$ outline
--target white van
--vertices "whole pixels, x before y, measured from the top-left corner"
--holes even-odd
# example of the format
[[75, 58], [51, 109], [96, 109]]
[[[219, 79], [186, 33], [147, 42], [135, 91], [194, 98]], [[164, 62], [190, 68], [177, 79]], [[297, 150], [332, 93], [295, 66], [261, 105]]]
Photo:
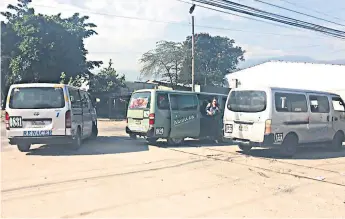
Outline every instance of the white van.
[[98, 133], [96, 110], [90, 95], [85, 91], [79, 88], [61, 84], [37, 83], [30, 83], [26, 84], [15, 84], [10, 87], [6, 102], [6, 109], [5, 116], [7, 136], [11, 145], [17, 145], [18, 149], [23, 152], [29, 151], [32, 144], [70, 144], [76, 149], [80, 147], [83, 139], [89, 138], [96, 138]]
[[231, 140], [239, 145], [240, 149], [247, 152], [253, 147], [270, 147], [279, 146], [285, 155], [292, 156], [296, 151], [298, 144], [307, 144], [326, 143], [333, 149], [341, 149], [343, 141], [345, 140], [345, 104], [341, 97], [337, 94], [326, 92], [279, 88], [269, 87], [267, 88], [236, 88], [231, 90], [227, 99], [226, 108], [224, 115], [224, 137]]

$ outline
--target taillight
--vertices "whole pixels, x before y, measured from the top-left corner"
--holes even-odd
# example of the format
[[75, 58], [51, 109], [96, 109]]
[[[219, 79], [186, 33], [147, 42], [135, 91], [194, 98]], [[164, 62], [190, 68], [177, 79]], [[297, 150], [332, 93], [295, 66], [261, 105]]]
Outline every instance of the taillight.
[[153, 114], [149, 114], [149, 125], [154, 125], [155, 123], [155, 114], [151, 113]]
[[72, 111], [68, 110], [65, 115], [65, 127], [67, 128], [71, 128], [71, 112]]
[[6, 129], [9, 130], [10, 130], [9, 121], [9, 115], [6, 111], [5, 115], [5, 119]]
[[265, 123], [265, 134], [270, 134], [272, 130], [271, 131], [271, 126], [272, 120], [266, 120]]

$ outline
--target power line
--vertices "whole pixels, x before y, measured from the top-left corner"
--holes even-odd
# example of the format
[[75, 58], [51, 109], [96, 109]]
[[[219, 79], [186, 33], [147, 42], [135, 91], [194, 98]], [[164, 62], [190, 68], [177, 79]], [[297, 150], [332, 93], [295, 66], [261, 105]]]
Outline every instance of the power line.
[[322, 33], [336, 38], [345, 39], [345, 32], [335, 29], [307, 22], [302, 21], [284, 16], [268, 12], [251, 7], [230, 1], [224, 0], [216, 0], [212, 1], [200, 0], [192, 0], [199, 3], [208, 5], [237, 12], [243, 14], [245, 14], [264, 19], [273, 21], [291, 26], [298, 27], [304, 29], [312, 30], [313, 31]]
[[270, 6], [277, 8], [285, 10], [299, 14], [313, 18], [320, 20], [325, 21], [329, 23], [335, 24], [341, 26], [345, 27], [345, 25], [335, 22], [321, 18], [314, 16], [304, 13], [290, 9], [273, 4], [260, 0], [253, 0]]
[[[186, 23], [182, 23], [171, 21], [167, 21], [152, 19], [130, 16], [125, 16], [113, 14], [97, 12], [89, 10], [81, 10], [79, 11], [85, 12], [91, 14], [107, 16], [115, 17], [125, 19], [131, 19], [140, 21], [144, 21], [169, 24], [184, 26], [191, 26], [191, 24]], [[273, 35], [278, 36], [297, 37], [296, 35], [292, 34], [284, 34], [264, 32], [253, 31], [240, 29], [227, 28], [221, 27], [207, 26], [199, 25], [195, 25], [195, 27], [198, 27], [208, 29], [224, 30], [227, 31], [240, 32], [256, 34], [261, 35]], [[280, 25], [276, 23], [269, 22], [265, 20], [261, 20], [236, 14], [234, 13], [224, 11], [216, 9], [201, 5], [197, 5], [200, 7], [232, 15], [240, 17], [257, 21], [269, 24], [286, 28], [290, 28], [292, 27], [281, 25]], [[38, 4], [33, 4], [31, 5], [45, 8], [49, 8], [60, 9], [57, 7], [51, 6]], [[61, 10], [66, 10], [73, 11], [75, 10], [71, 9], [60, 8]], [[192, 3], [181, 0], [176, 0], [185, 3], [191, 4]], [[308, 38], [312, 38], [309, 36], [297, 36], [299, 37]]]
[[312, 8], [302, 6], [288, 0], [278, 0], [284, 2], [288, 4], [293, 5], [296, 7], [302, 8], [308, 10], [319, 14], [322, 15], [335, 19], [342, 21], [345, 21], [345, 20], [338, 17], [332, 16], [331, 16], [328, 14], [317, 10], [311, 9]]

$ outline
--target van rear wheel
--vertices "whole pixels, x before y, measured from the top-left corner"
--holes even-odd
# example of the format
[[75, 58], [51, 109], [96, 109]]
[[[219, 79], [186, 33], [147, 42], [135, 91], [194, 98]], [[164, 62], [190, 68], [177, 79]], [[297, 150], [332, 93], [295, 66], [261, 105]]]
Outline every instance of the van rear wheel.
[[17, 147], [20, 152], [29, 152], [30, 150], [31, 144], [27, 144], [23, 143], [24, 144], [18, 144]]
[[77, 150], [81, 147], [82, 143], [81, 133], [80, 128], [78, 128], [76, 133], [74, 137], [73, 135], [72, 147], [76, 150]]
[[168, 144], [171, 146], [177, 146], [181, 145], [184, 141], [184, 138], [168, 138]]
[[252, 148], [252, 146], [240, 144], [240, 145], [237, 146], [245, 153], [249, 153]]
[[91, 139], [93, 140], [97, 138], [98, 134], [98, 130], [97, 125], [96, 126], [93, 122], [92, 128], [92, 132], [90, 138]]
[[296, 135], [292, 134], [288, 134], [285, 138], [282, 144], [282, 147], [280, 151], [284, 156], [291, 157], [296, 154], [298, 145], [298, 139]]
[[343, 133], [339, 132], [337, 132], [334, 137], [330, 146], [332, 150], [339, 151], [341, 150], [343, 142], [345, 138]]

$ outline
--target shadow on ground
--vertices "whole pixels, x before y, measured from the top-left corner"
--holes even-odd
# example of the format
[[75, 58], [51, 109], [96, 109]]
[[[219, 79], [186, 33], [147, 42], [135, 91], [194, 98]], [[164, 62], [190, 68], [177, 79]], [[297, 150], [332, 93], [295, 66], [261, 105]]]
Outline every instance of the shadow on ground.
[[293, 157], [284, 157], [280, 152], [278, 149], [260, 149], [262, 148], [253, 149], [248, 153], [247, 154], [242, 151], [238, 150], [237, 152], [241, 154], [248, 155], [255, 157], [269, 158], [282, 159], [314, 159], [323, 159], [338, 158], [345, 157], [345, 148], [344, 148], [340, 151], [331, 151], [329, 148], [325, 147], [307, 146], [303, 146], [305, 147], [300, 147], [297, 152]]
[[67, 156], [90, 155], [96, 155], [113, 154], [128, 153], [146, 151], [150, 150], [146, 142], [141, 140], [135, 141], [131, 141], [128, 137], [122, 136], [100, 136], [95, 140], [90, 140], [83, 143], [82, 147], [77, 150], [72, 148], [67, 145], [44, 145], [40, 147], [30, 150], [26, 155], [37, 156]]

